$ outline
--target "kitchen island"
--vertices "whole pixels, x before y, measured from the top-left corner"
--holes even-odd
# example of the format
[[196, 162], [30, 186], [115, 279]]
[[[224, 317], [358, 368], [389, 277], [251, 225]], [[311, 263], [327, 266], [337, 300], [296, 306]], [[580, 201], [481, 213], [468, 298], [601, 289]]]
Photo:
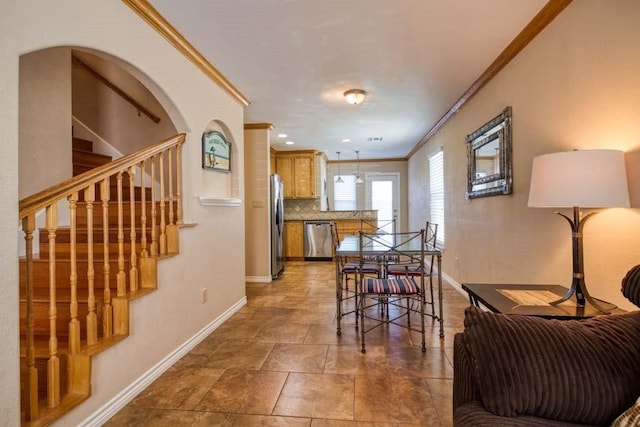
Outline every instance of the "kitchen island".
[[369, 231], [373, 231], [374, 226], [368, 224], [374, 224], [377, 220], [377, 210], [337, 211], [289, 211], [285, 210], [285, 217], [284, 240], [284, 255], [287, 260], [304, 260], [304, 221], [331, 221], [335, 223], [339, 237], [347, 235], [358, 235], [363, 219], [367, 223]]

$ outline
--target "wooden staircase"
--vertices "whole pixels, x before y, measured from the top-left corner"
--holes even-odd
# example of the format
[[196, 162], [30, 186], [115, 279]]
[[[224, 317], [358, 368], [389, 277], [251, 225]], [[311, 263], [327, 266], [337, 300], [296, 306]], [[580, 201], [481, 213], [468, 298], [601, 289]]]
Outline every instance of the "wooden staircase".
[[[20, 217], [25, 238], [26, 255], [20, 259], [21, 412], [23, 425], [48, 425], [89, 397], [91, 390], [91, 357], [126, 338], [129, 332], [129, 301], [154, 291], [157, 287], [157, 260], [178, 254], [179, 250], [177, 229], [182, 225], [181, 198], [181, 147], [186, 137], [181, 133], [138, 152], [113, 161], [109, 156], [93, 153], [92, 142], [73, 138], [73, 178], [25, 199], [20, 202]], [[61, 209], [69, 209], [69, 224], [61, 224], [57, 217]], [[45, 225], [36, 228], [37, 218], [43, 213]], [[35, 233], [39, 236], [38, 250], [32, 246]]]
[[102, 165], [103, 165], [112, 161], [112, 157], [107, 155], [100, 154], [93, 151], [93, 141], [83, 139], [75, 137], [72, 138], [72, 153], [73, 177]]

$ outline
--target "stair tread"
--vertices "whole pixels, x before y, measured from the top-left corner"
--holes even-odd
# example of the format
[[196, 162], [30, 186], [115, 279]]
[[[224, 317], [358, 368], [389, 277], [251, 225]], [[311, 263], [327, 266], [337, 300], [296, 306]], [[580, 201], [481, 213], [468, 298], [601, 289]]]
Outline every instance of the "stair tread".
[[48, 407], [46, 399], [41, 399], [39, 402], [39, 415], [37, 420], [27, 425], [48, 426], [70, 410], [80, 405], [83, 401], [87, 400], [90, 396], [89, 394], [84, 394], [66, 393], [61, 396], [61, 400], [59, 405], [53, 408]]
[[[66, 303], [71, 301], [71, 288], [58, 286], [56, 289], [56, 301], [62, 303]], [[38, 302], [49, 301], [49, 288], [35, 287], [33, 290], [33, 301]], [[76, 296], [78, 303], [86, 303], [89, 293], [88, 288], [78, 287]], [[103, 301], [103, 289], [100, 283], [96, 283], [95, 290], [95, 297], [96, 301]], [[26, 297], [20, 295], [20, 301], [26, 301]], [[112, 297], [115, 296], [116, 290], [112, 288]]]
[[[98, 337], [98, 343], [88, 347], [86, 345], [86, 341], [81, 341], [81, 345], [82, 351], [86, 351], [90, 355], [94, 355], [114, 344], [125, 339], [129, 335], [115, 335], [115, 334], [109, 337]], [[47, 336], [39, 335], [34, 336], [34, 347], [36, 355], [36, 358], [48, 358], [49, 354], [49, 342]], [[26, 355], [26, 348], [27, 344], [25, 336], [20, 338], [20, 356], [24, 358]], [[59, 354], [68, 354], [69, 352], [67, 346], [59, 346], [58, 351]]]

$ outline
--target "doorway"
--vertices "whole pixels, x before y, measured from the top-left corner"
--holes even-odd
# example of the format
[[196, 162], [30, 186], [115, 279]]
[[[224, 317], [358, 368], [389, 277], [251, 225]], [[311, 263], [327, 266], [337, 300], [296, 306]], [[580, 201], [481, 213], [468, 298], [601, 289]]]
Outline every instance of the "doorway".
[[366, 174], [365, 178], [366, 190], [366, 201], [367, 209], [378, 211], [378, 228], [392, 234], [398, 230], [402, 230], [401, 224], [399, 224], [399, 173], [380, 173], [378, 174]]

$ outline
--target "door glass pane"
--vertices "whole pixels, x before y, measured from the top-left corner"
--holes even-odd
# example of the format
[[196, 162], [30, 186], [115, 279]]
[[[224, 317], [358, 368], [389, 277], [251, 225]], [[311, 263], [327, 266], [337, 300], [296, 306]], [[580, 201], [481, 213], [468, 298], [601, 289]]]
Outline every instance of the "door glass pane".
[[378, 227], [386, 232], [390, 233], [394, 232], [392, 220], [394, 219], [393, 186], [393, 181], [389, 180], [376, 180], [371, 182], [371, 209], [378, 211]]

